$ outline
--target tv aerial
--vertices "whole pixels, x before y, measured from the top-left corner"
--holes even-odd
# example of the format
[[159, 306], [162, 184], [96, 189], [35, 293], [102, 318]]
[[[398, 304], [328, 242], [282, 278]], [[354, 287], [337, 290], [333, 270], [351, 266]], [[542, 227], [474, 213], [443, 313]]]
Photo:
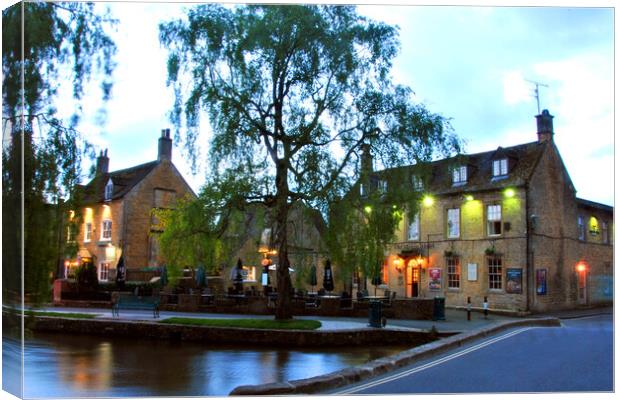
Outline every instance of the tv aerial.
[[525, 79], [525, 81], [529, 82], [535, 86], [534, 91], [534, 96], [532, 97], [535, 97], [537, 102], [537, 106], [538, 114], [540, 114], [540, 96], [539, 87], [544, 87], [548, 88], [549, 86], [540, 82]]

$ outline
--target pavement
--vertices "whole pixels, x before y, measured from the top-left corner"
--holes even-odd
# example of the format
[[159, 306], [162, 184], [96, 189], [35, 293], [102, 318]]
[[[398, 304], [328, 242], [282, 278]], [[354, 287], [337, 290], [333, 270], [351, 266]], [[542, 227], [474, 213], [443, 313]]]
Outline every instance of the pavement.
[[[518, 321], [524, 318], [490, 314], [486, 319], [481, 312], [471, 312], [471, 320], [467, 320], [467, 312], [463, 310], [451, 309], [445, 309], [445, 320], [434, 321], [430, 320], [404, 320], [388, 319], [386, 328], [395, 329], [418, 330], [429, 330], [434, 326], [438, 332], [465, 332], [477, 330], [500, 323]], [[368, 318], [329, 317], [321, 316], [300, 316], [295, 318], [318, 320], [323, 325], [318, 330], [336, 330], [361, 329], [368, 328]], [[159, 320], [173, 317], [226, 319], [241, 318], [272, 319], [272, 315], [225, 314], [215, 313], [191, 312], [161, 311]], [[592, 315], [613, 314], [613, 306], [600, 308], [581, 309], [529, 315], [527, 319], [553, 317], [561, 319], [577, 318]], [[111, 309], [95, 308], [49, 307], [40, 308], [41, 311], [47, 311], [65, 313], [80, 313], [97, 314], [96, 318], [105, 319], [112, 318]], [[153, 321], [152, 312], [144, 310], [121, 310], [120, 316], [114, 318], [125, 320], [140, 320]]]

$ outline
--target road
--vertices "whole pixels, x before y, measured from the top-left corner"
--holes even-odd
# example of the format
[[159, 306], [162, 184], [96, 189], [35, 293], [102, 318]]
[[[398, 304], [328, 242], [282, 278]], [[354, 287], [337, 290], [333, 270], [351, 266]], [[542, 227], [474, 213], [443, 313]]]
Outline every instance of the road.
[[462, 393], [491, 393], [594, 392], [613, 392], [613, 329], [612, 314], [578, 319], [563, 320], [561, 327], [544, 328], [534, 327], [518, 328], [485, 338], [450, 352], [445, 353], [362, 383], [333, 390], [330, 394], [408, 394], [431, 393], [435, 394]]

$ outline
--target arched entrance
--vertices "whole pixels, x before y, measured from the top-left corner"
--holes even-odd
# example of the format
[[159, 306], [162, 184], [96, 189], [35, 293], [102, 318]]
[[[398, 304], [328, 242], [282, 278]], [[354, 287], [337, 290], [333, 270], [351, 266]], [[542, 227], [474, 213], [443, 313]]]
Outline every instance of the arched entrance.
[[406, 261], [406, 277], [407, 297], [416, 298], [420, 296], [420, 275], [421, 267], [418, 262], [416, 258], [412, 258]]

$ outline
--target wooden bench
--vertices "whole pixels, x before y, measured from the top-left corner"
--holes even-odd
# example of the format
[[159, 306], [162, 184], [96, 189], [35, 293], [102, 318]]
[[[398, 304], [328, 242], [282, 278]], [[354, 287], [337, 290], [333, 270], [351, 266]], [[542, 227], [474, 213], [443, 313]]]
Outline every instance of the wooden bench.
[[112, 309], [112, 315], [118, 317], [121, 308], [126, 309], [153, 310], [153, 318], [159, 318], [159, 309], [160, 301], [159, 296], [136, 296], [132, 294], [118, 294], [113, 296]]

